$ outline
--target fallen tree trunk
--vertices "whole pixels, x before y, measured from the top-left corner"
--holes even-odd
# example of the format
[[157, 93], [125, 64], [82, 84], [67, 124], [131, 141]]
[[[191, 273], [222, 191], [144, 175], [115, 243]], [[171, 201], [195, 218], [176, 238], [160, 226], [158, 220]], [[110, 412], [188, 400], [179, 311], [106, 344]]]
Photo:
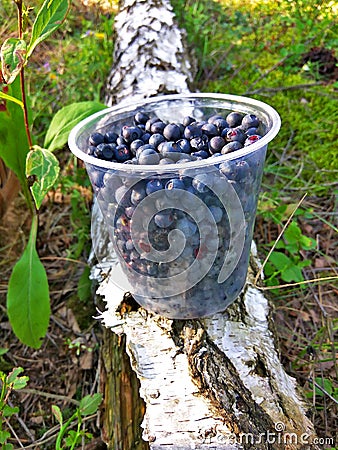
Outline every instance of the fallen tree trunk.
[[[200, 320], [171, 320], [148, 313], [134, 302], [132, 297], [113, 284], [111, 274], [117, 265], [106, 234], [98, 207], [94, 206], [92, 222], [96, 240], [95, 252], [100, 262], [92, 267], [92, 276], [100, 283], [97, 292], [106, 303], [106, 310], [98, 314], [107, 330], [101, 351], [105, 383], [105, 405], [103, 437], [109, 448], [114, 450], [157, 449], [285, 449], [317, 448], [313, 426], [307, 417], [307, 406], [294, 379], [287, 375], [280, 361], [269, 301], [253, 283], [259, 264], [253, 245], [252, 257], [246, 286], [243, 293], [225, 312]], [[106, 101], [108, 105], [133, 99], [138, 100], [155, 94], [189, 92], [189, 82], [195, 71], [183, 44], [182, 31], [176, 26], [170, 4], [164, 0], [151, 1], [125, 0], [116, 19], [116, 39], [113, 68], [108, 81]]]

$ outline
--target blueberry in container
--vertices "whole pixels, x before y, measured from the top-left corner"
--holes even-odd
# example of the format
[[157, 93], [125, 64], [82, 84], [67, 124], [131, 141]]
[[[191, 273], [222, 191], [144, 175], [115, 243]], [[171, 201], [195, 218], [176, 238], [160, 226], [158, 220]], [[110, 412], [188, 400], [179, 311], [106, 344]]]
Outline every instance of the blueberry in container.
[[71, 132], [69, 138], [69, 148], [85, 165], [119, 263], [112, 272], [111, 278], [118, 286], [132, 294], [139, 304], [151, 311], [169, 318], [187, 319], [208, 316], [222, 311], [238, 297], [245, 285], [258, 198], [268, 143], [276, 136], [280, 128], [280, 116], [271, 106], [253, 99], [237, 96], [207, 93], [194, 93], [152, 97], [136, 104], [118, 105], [99, 112], [80, 122]]

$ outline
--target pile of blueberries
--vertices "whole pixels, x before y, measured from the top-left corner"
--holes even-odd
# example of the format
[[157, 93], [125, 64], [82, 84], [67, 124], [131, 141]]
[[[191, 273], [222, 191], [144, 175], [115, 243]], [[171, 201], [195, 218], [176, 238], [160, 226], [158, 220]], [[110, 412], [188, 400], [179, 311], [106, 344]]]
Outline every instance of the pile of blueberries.
[[[218, 160], [218, 156], [238, 150], [259, 140], [264, 134], [264, 126], [255, 115], [230, 112], [225, 116], [212, 115], [203, 122], [187, 115], [180, 123], [166, 123], [158, 118], [139, 111], [133, 116], [133, 122], [112, 127], [106, 125], [104, 132], [96, 131], [89, 136], [87, 153], [97, 158], [121, 163], [121, 169], [104, 169], [88, 164], [87, 169], [98, 198], [115, 250], [131, 285], [135, 288], [133, 294], [136, 300], [147, 309], [171, 318], [193, 318], [205, 316], [225, 309], [239, 294], [245, 283], [258, 195], [263, 168], [265, 148], [244, 156], [225, 161]], [[172, 277], [187, 270], [196, 260], [203, 265], [203, 253], [216, 252], [207, 274], [200, 280], [187, 279], [187, 289], [174, 285], [172, 294], [161, 296], [161, 290], [169, 293]], [[185, 236], [185, 245], [178, 257], [167, 262], [147, 258], [152, 248], [159, 252], [166, 252], [170, 247], [168, 236], [172, 230], [179, 230]], [[233, 242], [237, 231], [230, 228], [229, 213], [237, 214], [227, 198], [229, 184], [236, 193], [244, 222], [243, 226], [245, 230], [243, 242]], [[127, 168], [123, 165], [164, 165], [202, 160], [212, 158], [211, 169], [205, 168], [200, 172], [195, 163], [193, 168], [175, 170], [173, 165], [166, 171], [141, 172], [139, 168]], [[228, 251], [233, 244], [242, 249], [232, 274], [220, 284], [217, 280]], [[168, 204], [166, 200], [169, 192], [172, 200], [176, 196], [177, 207]], [[132, 226], [137, 212], [138, 227]], [[152, 194], [158, 194], [155, 201], [151, 202]], [[207, 213], [201, 208], [201, 204], [206, 205]], [[191, 272], [188, 277], [195, 276]], [[189, 197], [185, 193], [194, 195]]]
[[88, 154], [103, 160], [144, 165], [169, 164], [192, 161], [223, 155], [238, 150], [255, 142], [261, 138], [260, 121], [254, 114], [243, 114], [236, 112], [230, 112], [225, 118], [219, 115], [213, 115], [206, 121], [197, 121], [194, 117], [188, 116], [183, 119], [182, 123], [167, 123], [155, 116], [151, 117], [143, 112], [137, 112], [134, 117], [134, 124], [122, 126], [120, 134], [109, 130], [104, 133], [96, 132], [92, 133], [89, 138]]

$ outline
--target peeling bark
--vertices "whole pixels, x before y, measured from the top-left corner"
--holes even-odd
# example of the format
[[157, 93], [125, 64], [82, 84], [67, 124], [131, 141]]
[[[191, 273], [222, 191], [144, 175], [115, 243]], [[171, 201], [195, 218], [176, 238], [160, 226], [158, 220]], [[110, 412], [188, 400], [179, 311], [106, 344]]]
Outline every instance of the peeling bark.
[[[317, 449], [313, 425], [307, 417], [308, 408], [294, 379], [287, 375], [280, 361], [269, 301], [252, 282], [260, 264], [253, 245], [251, 263], [244, 292], [225, 312], [199, 320], [171, 320], [149, 313], [137, 305], [130, 296], [113, 283], [111, 274], [116, 262], [104, 228], [99, 210], [95, 204], [92, 221], [96, 245], [95, 252], [101, 263], [92, 266], [92, 277], [100, 283], [96, 294], [103, 298], [107, 308], [97, 316], [115, 338], [105, 340], [102, 350], [102, 357], [106, 367], [105, 438], [110, 449], [130, 450], [148, 448], [152, 450], [173, 449]], [[108, 82], [106, 100], [108, 105], [130, 101], [131, 97], [136, 101], [156, 94], [189, 92], [188, 85], [194, 74], [193, 64], [184, 47], [183, 32], [176, 27], [170, 4], [164, 0], [125, 0], [116, 19], [116, 40], [113, 66]], [[144, 413], [141, 425], [143, 442], [138, 434], [140, 417]]]

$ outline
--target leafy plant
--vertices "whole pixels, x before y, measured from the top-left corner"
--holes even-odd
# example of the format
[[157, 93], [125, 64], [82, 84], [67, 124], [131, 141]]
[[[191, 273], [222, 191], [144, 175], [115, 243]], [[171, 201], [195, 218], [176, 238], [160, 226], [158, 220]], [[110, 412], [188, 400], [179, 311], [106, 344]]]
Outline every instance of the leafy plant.
[[25, 387], [29, 379], [27, 376], [18, 376], [23, 372], [23, 368], [19, 367], [15, 368], [7, 375], [4, 372], [0, 371], [0, 381], [1, 385], [0, 400], [0, 442], [2, 450], [13, 450], [13, 445], [7, 442], [11, 436], [10, 432], [4, 428], [4, 422], [8, 421], [12, 416], [18, 413], [19, 409], [18, 407], [13, 407], [8, 404], [8, 400], [10, 395], [13, 390], [19, 390]]
[[30, 236], [22, 256], [14, 267], [9, 283], [7, 297], [7, 311], [14, 332], [23, 343], [35, 348], [39, 348], [48, 328], [50, 310], [49, 289], [47, 276], [36, 249], [36, 243], [38, 231], [38, 212], [44, 197], [57, 181], [59, 172], [59, 162], [52, 152], [66, 144], [69, 132], [73, 125], [84, 117], [106, 107], [98, 102], [85, 102], [75, 103], [64, 107], [55, 115], [45, 135], [44, 149], [34, 143], [31, 121], [32, 113], [25, 83], [25, 68], [36, 47], [60, 27], [65, 20], [70, 6], [68, 0], [46, 0], [38, 11], [29, 36], [28, 30], [24, 30], [24, 14], [28, 13], [22, 0], [15, 0], [18, 12], [18, 38], [7, 38], [1, 46], [0, 99], [0, 157], [19, 179], [27, 204], [32, 216]]
[[[52, 411], [56, 419], [59, 423], [61, 427], [56, 441], [55, 449], [60, 450], [65, 448], [69, 448], [72, 450], [79, 444], [82, 438], [92, 439], [92, 435], [81, 428], [83, 424], [83, 418], [96, 413], [102, 400], [102, 395], [98, 393], [92, 395], [88, 395], [82, 398], [75, 412], [71, 415], [67, 421], [64, 420], [61, 410], [57, 405], [52, 405]], [[72, 430], [72, 422], [76, 421], [76, 430]]]
[[[283, 282], [287, 283], [304, 281], [302, 270], [303, 268], [311, 265], [311, 261], [302, 257], [303, 251], [309, 251], [315, 249], [316, 243], [314, 239], [303, 234], [297, 220], [297, 216], [301, 216], [312, 217], [311, 211], [298, 208], [294, 212], [295, 217], [284, 230], [282, 238], [277, 243], [272, 242], [267, 245], [273, 248], [264, 267], [264, 272], [267, 278], [265, 283], [270, 286], [276, 286]], [[260, 202], [259, 207], [259, 213], [266, 219], [272, 220], [276, 225], [281, 226], [285, 215], [289, 215], [294, 205], [276, 204], [270, 199], [266, 199]]]

